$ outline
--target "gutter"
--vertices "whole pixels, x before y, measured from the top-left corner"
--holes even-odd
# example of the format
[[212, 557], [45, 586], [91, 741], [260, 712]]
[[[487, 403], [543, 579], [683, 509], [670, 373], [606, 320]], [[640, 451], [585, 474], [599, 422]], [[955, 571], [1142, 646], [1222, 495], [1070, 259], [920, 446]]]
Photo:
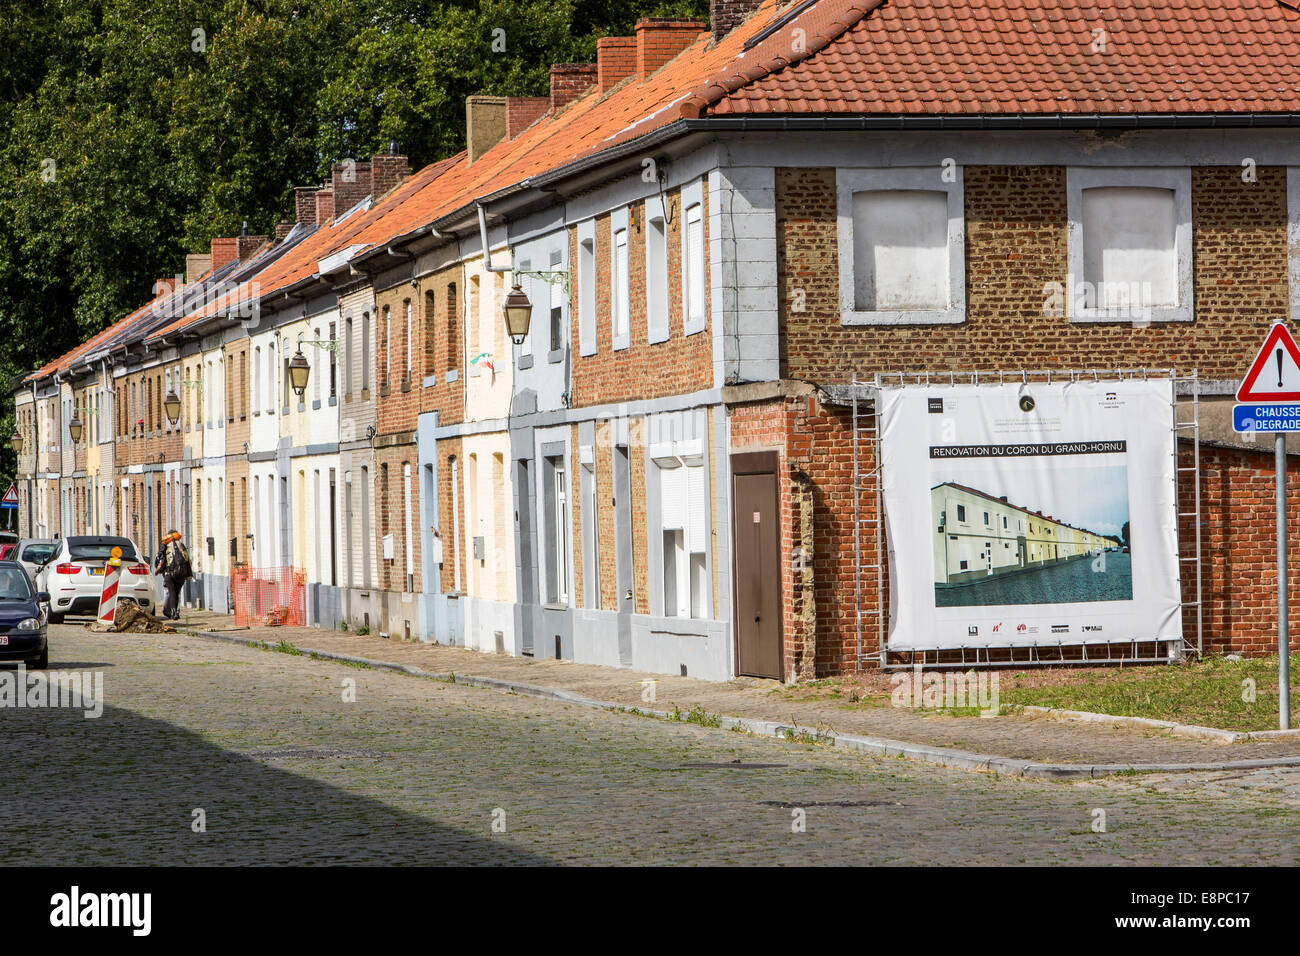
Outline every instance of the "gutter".
[[[485, 203], [481, 202], [476, 202], [482, 248], [484, 269], [491, 273], [501, 273], [510, 271], [513, 266], [493, 266], [491, 259], [491, 251], [489, 242]], [[510, 249], [508, 222], [506, 222], [506, 251], [510, 256], [513, 264], [513, 254]]]

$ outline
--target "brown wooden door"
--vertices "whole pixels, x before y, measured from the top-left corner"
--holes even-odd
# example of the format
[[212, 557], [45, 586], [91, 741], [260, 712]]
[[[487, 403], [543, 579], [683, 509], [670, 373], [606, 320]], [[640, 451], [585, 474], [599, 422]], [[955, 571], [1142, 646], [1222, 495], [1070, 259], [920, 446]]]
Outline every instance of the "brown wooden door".
[[780, 544], [778, 521], [777, 455], [773, 452], [732, 455], [734, 551], [736, 610], [736, 639], [737, 673], [741, 675], [780, 679], [782, 662]]

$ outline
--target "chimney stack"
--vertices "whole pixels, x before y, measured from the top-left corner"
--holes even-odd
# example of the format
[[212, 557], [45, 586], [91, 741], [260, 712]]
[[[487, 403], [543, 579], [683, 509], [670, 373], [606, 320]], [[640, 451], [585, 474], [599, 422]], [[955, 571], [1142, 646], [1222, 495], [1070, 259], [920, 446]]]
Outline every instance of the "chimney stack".
[[238, 259], [238, 238], [213, 238], [210, 243], [211, 268], [215, 271]]
[[689, 47], [706, 28], [702, 21], [682, 18], [641, 18], [635, 23], [636, 59], [636, 72], [638, 77], [644, 80]]
[[479, 158], [504, 139], [506, 134], [506, 97], [473, 95], [466, 98], [466, 116], [468, 161], [471, 165]]
[[316, 208], [315, 212], [317, 224], [321, 226], [328, 225], [334, 218], [335, 207], [333, 190], [332, 186], [322, 186], [315, 193]]
[[709, 14], [712, 34], [715, 41], [721, 40], [762, 5], [762, 0], [710, 0]]
[[236, 251], [237, 257], [241, 262], [249, 259], [265, 245], [269, 242], [269, 237], [262, 235], [258, 236], [248, 235], [246, 231], [236, 241]]
[[278, 222], [275, 228], [275, 242], [282, 242], [286, 239], [295, 226], [295, 222]]
[[186, 267], [185, 280], [187, 284], [194, 282], [212, 268], [212, 257], [210, 253], [206, 254], [200, 253], [186, 255]]
[[531, 125], [550, 108], [550, 97], [507, 97], [506, 118], [506, 140], [512, 140]]
[[555, 64], [550, 67], [550, 110], [558, 111], [583, 95], [597, 82], [597, 64]]
[[371, 157], [370, 164], [372, 180], [372, 195], [376, 201], [385, 196], [404, 181], [410, 172], [408, 156], [398, 153], [397, 143], [392, 143], [387, 154], [375, 154]]
[[294, 192], [296, 211], [296, 222], [306, 226], [313, 226], [317, 224], [316, 211], [316, 193], [319, 187], [313, 186], [295, 187]]
[[637, 39], [633, 37], [605, 37], [597, 40], [597, 63], [599, 90], [603, 94], [637, 71]]
[[372, 194], [372, 174], [370, 162], [345, 159], [332, 165], [333, 210], [336, 216], [341, 216]]

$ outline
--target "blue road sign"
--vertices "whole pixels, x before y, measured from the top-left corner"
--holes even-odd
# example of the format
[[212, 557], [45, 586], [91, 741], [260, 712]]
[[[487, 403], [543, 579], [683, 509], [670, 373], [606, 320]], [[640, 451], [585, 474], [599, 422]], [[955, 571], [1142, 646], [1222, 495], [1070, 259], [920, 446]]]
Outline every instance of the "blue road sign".
[[1259, 432], [1268, 433], [1291, 432], [1300, 432], [1300, 403], [1281, 403], [1279, 404], [1238, 404], [1233, 407], [1233, 426], [1235, 431], [1239, 433]]

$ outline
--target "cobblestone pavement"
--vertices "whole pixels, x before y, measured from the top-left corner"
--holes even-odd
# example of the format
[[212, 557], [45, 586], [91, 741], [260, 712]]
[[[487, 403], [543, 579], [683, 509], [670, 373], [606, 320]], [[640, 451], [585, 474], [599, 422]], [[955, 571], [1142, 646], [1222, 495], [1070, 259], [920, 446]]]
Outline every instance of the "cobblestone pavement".
[[275, 643], [282, 640], [301, 647], [417, 666], [429, 672], [475, 675], [551, 687], [632, 707], [647, 707], [642, 698], [646, 680], [654, 682], [657, 709], [668, 710], [675, 704], [685, 711], [697, 705], [712, 713], [768, 720], [1042, 762], [1102, 764], [1197, 763], [1300, 756], [1300, 737], [1226, 744], [1173, 736], [1164, 731], [1113, 727], [1024, 716], [1006, 716], [993, 719], [943, 716], [906, 709], [783, 699], [775, 694], [778, 682], [748, 679], [714, 682], [562, 661], [511, 657], [446, 646], [312, 628], [277, 628], [233, 629], [233, 618], [204, 612], [187, 612], [186, 622], [203, 629], [228, 629], [232, 635]]
[[[964, 586], [935, 589], [936, 606], [944, 607], [1044, 604], [1099, 601], [1132, 600], [1131, 555], [1120, 552], [1105, 552], [1095, 557], [1075, 558], [1063, 564], [1007, 574]], [[1104, 562], [1101, 567], [1096, 566], [1098, 561]]]
[[[52, 668], [103, 671], [106, 705], [102, 718], [86, 720], [79, 710], [0, 709], [0, 753], [11, 798], [0, 803], [2, 864], [453, 863], [764, 864], [1293, 863], [1300, 859], [1300, 807], [1264, 787], [1231, 787], [1191, 775], [1172, 793], [1155, 792], [1154, 776], [1071, 783], [995, 777], [539, 700], [332, 662], [180, 636], [96, 634], [64, 625], [51, 629]], [[1300, 789], [1300, 773], [1267, 773], [1263, 778]], [[1092, 832], [1096, 809], [1106, 810], [1106, 832]], [[193, 832], [194, 810], [206, 814], [206, 832]], [[355, 703], [343, 700], [347, 680], [355, 681]], [[802, 811], [807, 830], [792, 827]]]

